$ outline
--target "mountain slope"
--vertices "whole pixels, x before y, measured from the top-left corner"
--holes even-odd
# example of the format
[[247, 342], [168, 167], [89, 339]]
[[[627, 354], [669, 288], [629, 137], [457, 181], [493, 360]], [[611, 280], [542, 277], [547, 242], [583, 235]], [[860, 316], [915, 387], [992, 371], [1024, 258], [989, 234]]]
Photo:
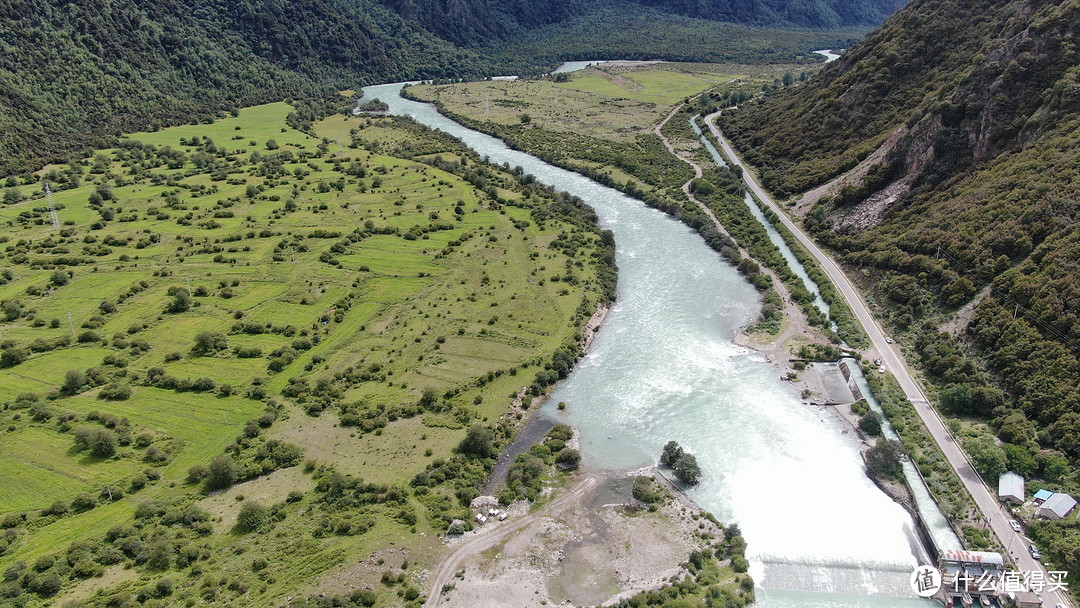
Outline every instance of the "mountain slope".
[[[924, 368], [942, 389], [942, 402], [955, 413], [987, 416], [1004, 443], [1005, 466], [1058, 483], [1076, 483], [1059, 465], [1062, 453], [1075, 465], [1080, 459], [1080, 316], [1080, 245], [1075, 232], [1080, 209], [1080, 58], [1074, 44], [1080, 29], [1080, 2], [916, 0], [806, 85], [751, 104], [722, 118], [723, 129], [759, 168], [768, 187], [785, 196], [813, 188], [863, 163], [810, 208], [805, 223], [849, 262], [867, 272], [890, 323], [909, 332]], [[937, 326], [982, 291], [969, 323], [955, 323], [966, 330], [956, 338]], [[993, 474], [998, 464], [983, 462], [983, 474]]]
[[[0, 0], [0, 176], [39, 166], [44, 158], [59, 160], [65, 153], [97, 143], [107, 133], [145, 128], [153, 121], [176, 123], [209, 116], [239, 106], [300, 96], [307, 97], [366, 84], [397, 80], [458, 77], [475, 78], [496, 73], [539, 74], [563, 59], [602, 55], [624, 49], [631, 40], [605, 12], [655, 12], [654, 27], [697, 42], [692, 53], [678, 52], [677, 58], [715, 56], [715, 52], [703, 54], [701, 33], [714, 21], [676, 18], [685, 7], [660, 3], [656, 9], [601, 0], [442, 0], [434, 3], [409, 0], [89, 0], [85, 2]], [[853, 6], [862, 7], [839, 19], [791, 18], [777, 8], [784, 0], [770, 0], [736, 11], [703, 11], [709, 19], [733, 19], [757, 25], [829, 27], [834, 23], [864, 27], [876, 24], [896, 0], [859, 0]], [[530, 34], [577, 18], [590, 20], [602, 35], [583, 49], [578, 43], [573, 51]], [[785, 60], [809, 49], [786, 50]], [[791, 32], [793, 39], [805, 40], [806, 32]], [[660, 59], [673, 47], [662, 46]], [[812, 0], [825, 5], [836, 0]]]

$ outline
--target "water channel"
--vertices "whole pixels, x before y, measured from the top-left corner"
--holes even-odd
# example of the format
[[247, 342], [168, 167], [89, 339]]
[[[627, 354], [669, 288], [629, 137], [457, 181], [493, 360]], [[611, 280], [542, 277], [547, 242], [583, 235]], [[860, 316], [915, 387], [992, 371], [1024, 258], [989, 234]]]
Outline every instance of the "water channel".
[[406, 115], [457, 137], [490, 161], [521, 167], [542, 182], [580, 197], [596, 210], [604, 227], [615, 232], [620, 295], [590, 351], [547, 403], [568, 402], [566, 412], [547, 406], [542, 414], [580, 427], [586, 467], [623, 472], [656, 463], [663, 443], [674, 438], [698, 458], [704, 479], [690, 494], [723, 522], [738, 522], [746, 539], [760, 606], [767, 608], [880, 606], [907, 607], [934, 605], [914, 598], [908, 587], [908, 576], [916, 563], [911, 517], [867, 479], [855, 442], [829, 412], [802, 405], [792, 386], [780, 379], [778, 370], [756, 352], [733, 344], [732, 337], [757, 316], [762, 302], [754, 289], [685, 225], [614, 190], [506, 147], [501, 141], [458, 125], [428, 105], [401, 99], [399, 84], [365, 87], [365, 99], [380, 98], [393, 114]]
[[[764, 228], [770, 240], [778, 249], [789, 267], [813, 296], [813, 303], [826, 317], [831, 319], [829, 306], [822, 297], [818, 286], [811, 278], [778, 231], [766, 217], [749, 192], [745, 192], [744, 201], [751, 213]], [[697, 122], [698, 115], [690, 119], [690, 124], [717, 165], [726, 166], [726, 161], [709, 139], [702, 131]], [[835, 323], [832, 323], [832, 330], [836, 331]]]

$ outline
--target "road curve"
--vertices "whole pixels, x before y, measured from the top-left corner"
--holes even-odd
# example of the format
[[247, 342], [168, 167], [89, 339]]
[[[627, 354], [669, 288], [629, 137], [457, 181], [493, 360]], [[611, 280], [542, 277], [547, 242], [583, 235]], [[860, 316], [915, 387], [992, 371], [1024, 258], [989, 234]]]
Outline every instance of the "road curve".
[[[742, 169], [742, 177], [752, 193], [777, 214], [783, 224], [817, 261], [844, 298], [866, 331], [874, 347], [897, 380], [908, 399], [912, 403], [923, 422], [970, 494], [1002, 544], [1012, 555], [1020, 570], [1026, 572], [1044, 571], [1041, 563], [1030, 557], [1025, 536], [1013, 531], [1009, 524], [1011, 517], [1004, 511], [997, 498], [971, 464], [965, 453], [933, 407], [911, 373], [903, 356], [895, 344], [888, 343], [884, 332], [870, 312], [862, 297], [836, 263], [816, 245], [758, 183], [754, 176], [715, 124], [719, 111], [705, 117], [706, 124], [732, 163]], [[1066, 595], [1056, 590], [1043, 592], [1042, 605], [1052, 608], [1057, 604], [1072, 606]]]
[[427, 600], [424, 604], [425, 608], [436, 608], [442, 602], [442, 587], [449, 583], [464, 561], [502, 541], [507, 537], [523, 529], [546, 515], [567, 505], [578, 499], [597, 483], [596, 477], [587, 477], [577, 482], [564, 494], [536, 511], [516, 520], [494, 523], [494, 530], [481, 532], [459, 543], [450, 554], [446, 556], [437, 568]]

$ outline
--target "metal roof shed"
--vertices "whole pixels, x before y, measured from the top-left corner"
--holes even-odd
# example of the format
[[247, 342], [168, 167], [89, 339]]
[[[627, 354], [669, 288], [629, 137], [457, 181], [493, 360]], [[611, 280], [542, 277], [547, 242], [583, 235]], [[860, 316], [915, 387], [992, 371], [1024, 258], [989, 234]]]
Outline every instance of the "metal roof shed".
[[1023, 504], [1025, 497], [1025, 487], [1024, 478], [1015, 472], [1010, 471], [1002, 474], [999, 478], [999, 485], [998, 496], [1001, 501], [1007, 501], [1016, 504]]
[[1044, 502], [1042, 506], [1039, 508], [1038, 515], [1049, 519], [1062, 519], [1077, 506], [1077, 501], [1067, 494], [1063, 493], [1056, 493]]

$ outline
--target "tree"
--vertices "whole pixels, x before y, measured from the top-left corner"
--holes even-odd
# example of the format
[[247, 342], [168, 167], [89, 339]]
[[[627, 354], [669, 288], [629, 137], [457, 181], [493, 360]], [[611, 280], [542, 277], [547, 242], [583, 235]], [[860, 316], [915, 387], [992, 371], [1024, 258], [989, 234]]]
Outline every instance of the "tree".
[[231, 486], [235, 483], [239, 473], [238, 467], [228, 455], [222, 454], [212, 460], [208, 465], [205, 479], [207, 487], [211, 490], [223, 489]]
[[870, 474], [880, 479], [897, 480], [902, 476], [902, 468], [901, 459], [904, 453], [900, 442], [879, 438], [875, 446], [870, 449], [866, 454], [867, 469]]
[[0, 367], [6, 368], [18, 365], [25, 361], [29, 356], [29, 352], [24, 348], [13, 346], [4, 350], [2, 354], [0, 354]]
[[191, 308], [192, 298], [186, 289], [182, 288], [171, 288], [173, 300], [170, 303], [167, 309], [167, 312], [174, 313], [179, 313], [187, 311]]
[[882, 430], [882, 417], [877, 411], [871, 410], [861, 417], [859, 424], [860, 429], [861, 429], [869, 435], [874, 436], [880, 435]]
[[683, 455], [683, 450], [679, 444], [673, 440], [666, 443], [660, 458], [660, 464], [666, 466], [673, 467], [675, 462]]
[[114, 456], [119, 439], [116, 433], [109, 429], [92, 426], [83, 426], [75, 430], [75, 447], [77, 451], [89, 451], [94, 457], [105, 458]]
[[942, 407], [947, 411], [958, 414], [970, 413], [973, 399], [973, 391], [971, 386], [967, 384], [954, 384], [941, 392], [940, 398]]
[[22, 304], [17, 300], [4, 300], [0, 306], [3, 312], [5, 321], [13, 321], [19, 319], [22, 315]]
[[67, 273], [59, 269], [57, 269], [51, 274], [50, 278], [50, 282], [54, 285], [58, 287], [63, 286], [69, 284], [70, 278]]
[[67, 371], [65, 375], [65, 381], [61, 388], [61, 392], [66, 395], [74, 395], [79, 393], [87, 383], [87, 378], [85, 373], [79, 370], [72, 369]]
[[556, 462], [564, 467], [571, 469], [576, 469], [580, 462], [581, 457], [578, 450], [571, 448], [565, 448], [560, 451], [556, 458]]
[[986, 479], [992, 482], [1007, 470], [1007, 459], [1005, 450], [998, 445], [993, 437], [986, 435], [982, 435], [969, 439], [964, 443], [964, 447], [968, 454], [975, 469]]
[[237, 516], [235, 529], [240, 532], [248, 532], [256, 530], [265, 524], [268, 518], [268, 511], [266, 507], [259, 503], [254, 501], [245, 501], [241, 507]]
[[479, 424], [471, 427], [467, 432], [466, 436], [458, 446], [458, 452], [470, 456], [481, 458], [491, 458], [497, 456], [498, 454], [493, 442], [494, 435], [491, 429]]
[[216, 352], [228, 349], [228, 339], [226, 335], [216, 332], [204, 331], [198, 333], [195, 338], [195, 344], [192, 350], [193, 353], [201, 355], [212, 354]]
[[672, 467], [677, 478], [684, 483], [691, 485], [697, 484], [701, 476], [701, 472], [696, 459], [692, 454], [683, 453], [675, 462]]
[[1038, 462], [1027, 448], [1013, 444], [1005, 444], [1003, 447], [1006, 458], [1007, 468], [1027, 478], [1033, 477], [1038, 471]]
[[14, 188], [9, 188], [5, 191], [4, 200], [5, 205], [12, 205], [17, 203], [21, 201], [23, 197], [18, 189]]

